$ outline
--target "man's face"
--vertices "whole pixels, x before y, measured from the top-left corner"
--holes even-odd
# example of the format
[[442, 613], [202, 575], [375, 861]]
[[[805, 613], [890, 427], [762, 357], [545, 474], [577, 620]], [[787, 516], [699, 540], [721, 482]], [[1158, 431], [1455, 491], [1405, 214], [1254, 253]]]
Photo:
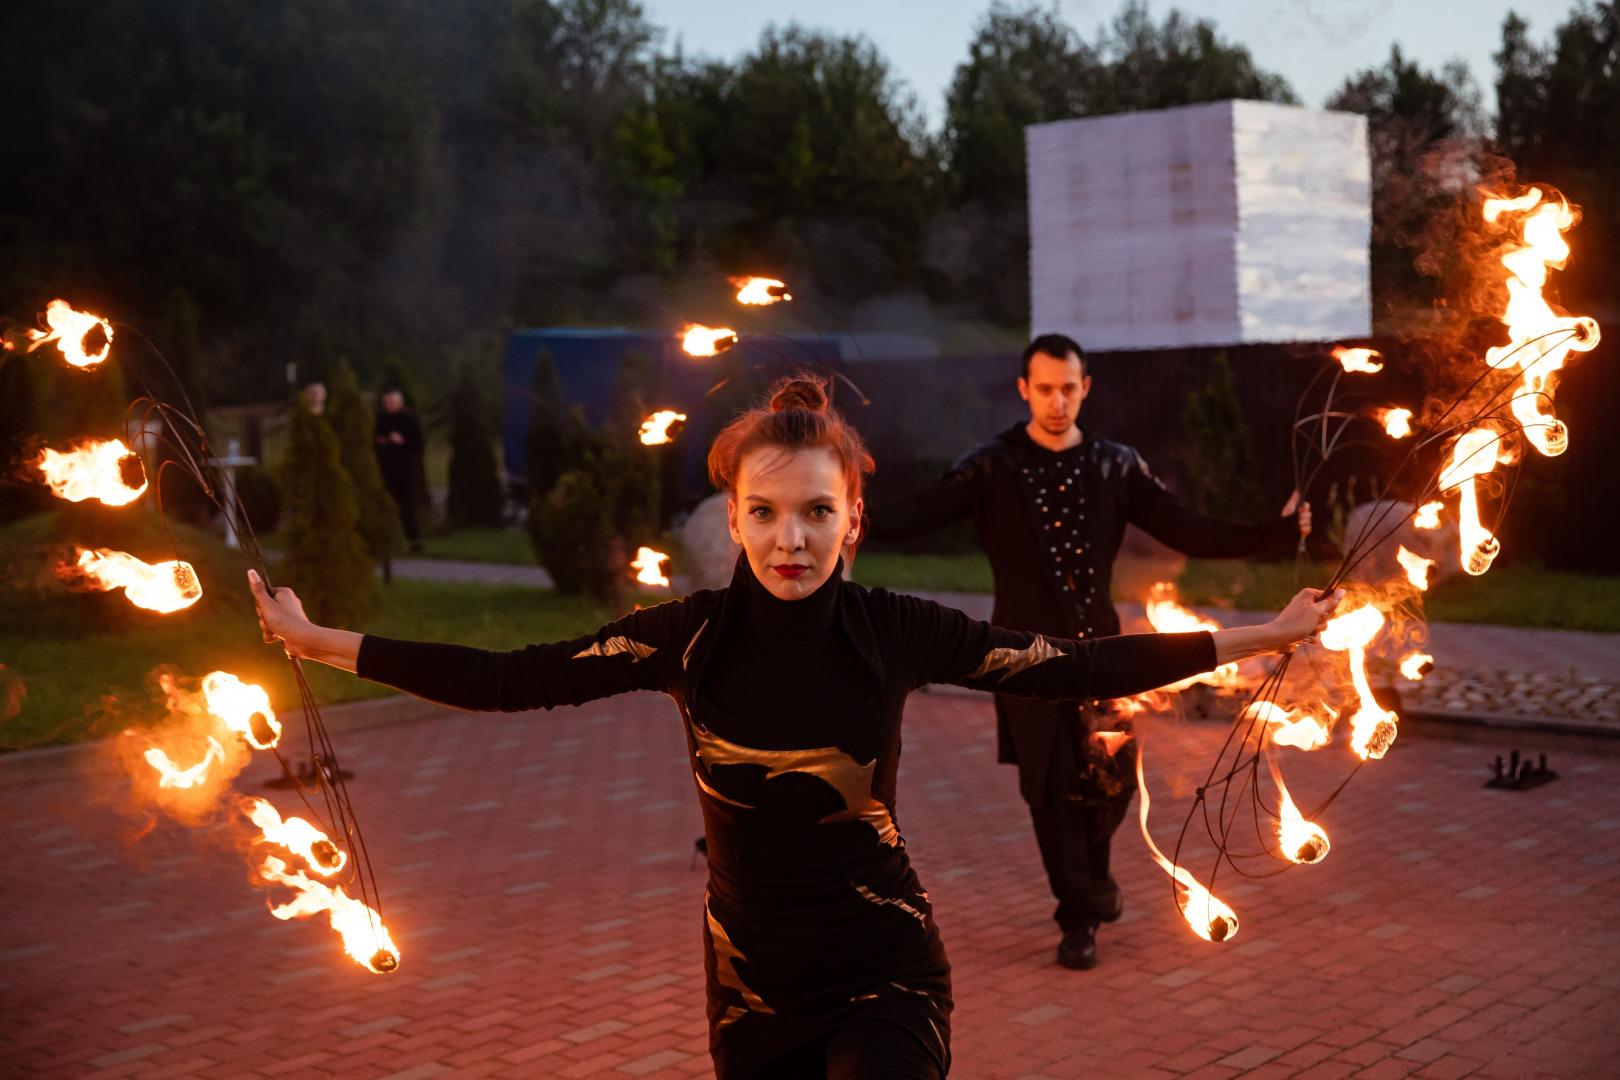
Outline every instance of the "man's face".
[[1084, 374], [1079, 357], [1072, 353], [1061, 359], [1042, 353], [1035, 353], [1030, 360], [1028, 378], [1019, 378], [1018, 387], [1021, 395], [1029, 404], [1032, 420], [1050, 435], [1060, 436], [1068, 432], [1076, 422], [1083, 401], [1089, 392], [1092, 377]]
[[396, 391], [387, 391], [382, 396], [382, 404], [385, 411], [391, 413], [400, 411], [403, 407], [404, 401], [402, 392]]

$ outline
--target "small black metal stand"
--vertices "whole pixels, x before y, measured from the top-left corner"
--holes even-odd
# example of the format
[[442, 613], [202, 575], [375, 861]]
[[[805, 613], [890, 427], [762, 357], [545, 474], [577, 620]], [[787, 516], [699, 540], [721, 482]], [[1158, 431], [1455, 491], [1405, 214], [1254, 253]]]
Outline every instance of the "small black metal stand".
[[[307, 759], [300, 760], [296, 777], [289, 770], [286, 762], [283, 758], [283, 775], [265, 781], [265, 787], [275, 789], [312, 788], [315, 782], [316, 774], [315, 769]], [[341, 780], [353, 779], [354, 774], [346, 769], [334, 769], [332, 762], [317, 754], [316, 758], [323, 779], [329, 785]]]
[[1522, 791], [1538, 787], [1557, 779], [1559, 775], [1548, 767], [1545, 753], [1540, 754], [1538, 762], [1533, 763], [1527, 758], [1521, 762], [1519, 751], [1513, 750], [1507, 765], [1499, 754], [1495, 759], [1493, 776], [1484, 784], [1484, 788], [1493, 788]]

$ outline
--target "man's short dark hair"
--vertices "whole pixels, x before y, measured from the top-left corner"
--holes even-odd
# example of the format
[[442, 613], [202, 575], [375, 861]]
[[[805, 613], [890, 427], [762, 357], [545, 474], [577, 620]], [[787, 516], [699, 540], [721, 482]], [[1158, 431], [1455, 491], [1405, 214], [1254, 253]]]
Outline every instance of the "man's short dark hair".
[[1023, 351], [1021, 358], [1021, 375], [1027, 381], [1031, 358], [1037, 353], [1046, 355], [1059, 359], [1066, 359], [1072, 352], [1080, 361], [1083, 376], [1086, 365], [1085, 355], [1080, 345], [1071, 338], [1062, 334], [1051, 333], [1036, 336]]

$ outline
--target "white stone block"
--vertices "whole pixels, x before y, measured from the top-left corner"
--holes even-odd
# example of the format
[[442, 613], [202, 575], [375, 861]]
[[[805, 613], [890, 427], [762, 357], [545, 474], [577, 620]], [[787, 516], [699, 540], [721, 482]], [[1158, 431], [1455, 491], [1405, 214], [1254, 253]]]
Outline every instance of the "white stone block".
[[1030, 274], [1033, 333], [1061, 332], [1098, 351], [1271, 342], [1341, 340], [1370, 334], [1370, 174], [1364, 116], [1248, 101], [1228, 101], [1163, 110], [1094, 117], [1032, 126], [1025, 130], [1029, 168]]

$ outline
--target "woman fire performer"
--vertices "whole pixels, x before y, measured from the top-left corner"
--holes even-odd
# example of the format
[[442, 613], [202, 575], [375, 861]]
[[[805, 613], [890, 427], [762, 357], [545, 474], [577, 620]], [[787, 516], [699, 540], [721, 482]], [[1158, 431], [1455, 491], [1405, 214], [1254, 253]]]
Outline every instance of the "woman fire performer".
[[1136, 694], [1254, 654], [1288, 648], [1320, 630], [1338, 600], [1302, 591], [1271, 624], [1213, 632], [1061, 640], [995, 627], [933, 602], [845, 581], [841, 573], [859, 538], [863, 477], [874, 467], [859, 435], [828, 405], [823, 383], [805, 376], [778, 383], [768, 405], [737, 417], [716, 439], [708, 460], [713, 483], [730, 496], [730, 533], [744, 548], [731, 585], [634, 612], [586, 637], [499, 654], [460, 646], [392, 640], [312, 625], [289, 589], [270, 594], [251, 577], [266, 641], [281, 640], [290, 654], [322, 662], [440, 703], [471, 710], [519, 711], [573, 704], [640, 689], [667, 693], [681, 710], [710, 856], [704, 931], [711, 1051], [719, 1080], [789, 1077], [940, 1078], [949, 1066], [950, 972], [928, 898], [911, 867], [894, 816], [903, 706], [910, 692], [931, 681], [1049, 700], [1086, 700]]

